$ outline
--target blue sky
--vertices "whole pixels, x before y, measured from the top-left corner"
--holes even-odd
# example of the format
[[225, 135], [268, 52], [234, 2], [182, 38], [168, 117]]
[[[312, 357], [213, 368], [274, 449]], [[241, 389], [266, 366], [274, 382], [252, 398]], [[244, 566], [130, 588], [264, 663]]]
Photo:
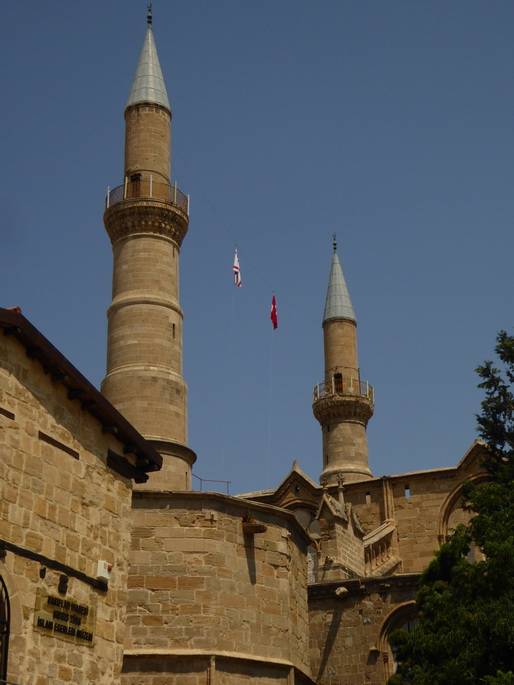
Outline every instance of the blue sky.
[[[185, 312], [184, 375], [189, 387], [189, 443], [199, 456], [193, 472], [201, 478], [231, 481], [231, 494], [278, 485], [295, 460], [316, 481], [321, 471], [321, 435], [311, 410], [312, 389], [323, 377], [321, 322], [331, 257], [332, 232], [337, 232], [340, 257], [357, 317], [361, 375], [375, 387], [375, 414], [368, 427], [370, 466], [376, 476], [457, 464], [476, 436], [474, 416], [482, 400], [473, 368], [492, 355], [497, 329], [512, 330], [514, 41], [514, 3], [510, 1], [290, 0], [161, 0], [153, 4], [155, 37], [172, 107], [172, 176], [191, 198], [191, 224], [181, 252], [181, 305]], [[106, 310], [110, 301], [112, 253], [101, 219], [106, 189], [122, 183], [124, 108], [146, 29], [146, 2], [135, 1], [21, 0], [1, 5], [0, 40], [3, 96], [1, 110], [3, 179], [1, 185], [1, 306], [21, 306], [25, 315], [98, 387], [105, 372]], [[235, 244], [238, 248], [244, 286], [234, 292], [231, 269]], [[273, 334], [268, 311], [273, 289], [278, 297], [279, 327]]]

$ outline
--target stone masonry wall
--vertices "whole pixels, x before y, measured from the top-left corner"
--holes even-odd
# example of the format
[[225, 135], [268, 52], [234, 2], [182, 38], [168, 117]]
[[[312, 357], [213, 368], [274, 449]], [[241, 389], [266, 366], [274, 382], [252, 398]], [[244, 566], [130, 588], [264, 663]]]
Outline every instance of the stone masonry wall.
[[321, 517], [320, 522], [322, 534], [321, 543], [321, 556], [318, 574], [318, 581], [324, 581], [350, 577], [354, 574], [362, 577], [365, 571], [364, 564], [364, 549], [362, 537], [355, 534], [351, 521], [328, 516], [325, 509], [325, 515]]
[[[25, 349], [12, 337], [0, 336], [0, 538], [13, 545], [0, 560], [0, 574], [7, 588], [12, 616], [9, 650], [8, 680], [25, 684], [29, 673], [31, 684], [116, 685], [121, 667], [128, 564], [131, 483], [108, 469], [105, 463], [108, 447], [119, 453], [120, 447], [113, 437], [102, 434], [101, 425], [80, 408], [80, 402], [68, 400], [64, 387], [45, 374], [41, 365], [27, 356]], [[93, 641], [66, 641], [57, 632], [35, 630], [35, 609], [50, 596], [86, 607], [93, 622], [88, 628], [93, 634]], [[64, 564], [95, 579], [98, 559], [113, 564], [114, 569], [107, 594], [76, 577], [69, 576], [67, 592], [59, 592], [58, 585], [61, 574], [41, 561], [23, 556], [25, 552]]]
[[449, 478], [444, 472], [440, 474], [431, 474], [424, 477], [418, 476], [396, 481], [393, 485], [392, 489], [394, 500], [395, 518], [398, 525], [398, 543], [403, 572], [421, 572], [433, 558], [433, 554], [439, 545], [437, 534], [437, 524], [441, 508], [447, 496], [458, 485], [458, 481], [455, 477]]
[[472, 462], [464, 468], [453, 468], [422, 472], [416, 472], [387, 478], [392, 495], [392, 510], [388, 512], [384, 501], [384, 489], [380, 479], [366, 482], [348, 484], [345, 489], [345, 497], [352, 505], [367, 533], [378, 527], [386, 518], [394, 519], [397, 524], [398, 553], [402, 561], [401, 571], [405, 573], [419, 573], [428, 565], [440, 543], [440, 526], [447, 507], [447, 519], [451, 514], [450, 527], [466, 520], [466, 515], [459, 510], [459, 499], [451, 501], [452, 493], [458, 493], [463, 482], [479, 472], [478, 462]]
[[379, 525], [384, 519], [384, 513], [382, 503], [382, 487], [379, 479], [374, 479], [369, 481], [358, 483], [347, 484], [345, 488], [345, 499], [351, 503], [354, 510], [367, 534]]
[[393, 661], [386, 637], [392, 630], [400, 626], [412, 610], [418, 576], [399, 576], [381, 580], [371, 579], [311, 585], [309, 593], [311, 647], [310, 648], [312, 676], [317, 685], [382, 685], [393, 672]]
[[[259, 673], [263, 668], [296, 669], [300, 673], [308, 673], [308, 630], [306, 572], [306, 549], [308, 541], [293, 515], [265, 505], [261, 505], [214, 493], [137, 493], [133, 497], [133, 550], [131, 556], [125, 659], [123, 685], [161, 685], [157, 674], [164, 667], [168, 684], [204, 683], [206, 658], [223, 656], [239, 664], [240, 673]], [[243, 533], [243, 519], [267, 529], [253, 534]], [[198, 679], [190, 672], [187, 679], [183, 669], [186, 656], [199, 671]], [[218, 682], [238, 682], [226, 675]], [[257, 681], [267, 684], [264, 674]]]

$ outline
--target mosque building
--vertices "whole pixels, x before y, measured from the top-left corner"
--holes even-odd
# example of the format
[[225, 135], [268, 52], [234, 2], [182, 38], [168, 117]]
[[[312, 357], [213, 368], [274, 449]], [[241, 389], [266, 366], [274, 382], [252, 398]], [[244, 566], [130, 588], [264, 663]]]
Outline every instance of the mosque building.
[[357, 321], [334, 242], [323, 321], [325, 374], [313, 391], [313, 412], [322, 432], [319, 484], [309, 478], [296, 462], [277, 488], [236, 496], [192, 490], [191, 475], [197, 457], [188, 445], [186, 383], [182, 375], [182, 314], [178, 292], [178, 262], [189, 224], [188, 199], [170, 177], [170, 106], [149, 14], [146, 35], [125, 112], [125, 154], [123, 182], [108, 193], [103, 221], [113, 248], [113, 292], [108, 314], [107, 371], [99, 392], [17, 309], [0, 309], [0, 466], [2, 481], [0, 552], [0, 682], [22, 685], [236, 685], [384, 685], [396, 666], [387, 638], [391, 631], [416, 621], [414, 601], [420, 574], [437, 548], [464, 515], [459, 506], [464, 481], [483, 478], [478, 465], [484, 446], [477, 440], [455, 467], [378, 477], [369, 468], [365, 428], [374, 411], [373, 387], [360, 376], [356, 335]]

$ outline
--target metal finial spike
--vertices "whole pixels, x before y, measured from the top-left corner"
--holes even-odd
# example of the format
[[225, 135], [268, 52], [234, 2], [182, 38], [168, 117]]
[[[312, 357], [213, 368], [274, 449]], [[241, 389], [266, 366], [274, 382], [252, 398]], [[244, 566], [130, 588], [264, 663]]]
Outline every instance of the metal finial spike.
[[332, 238], [333, 236], [333, 245], [334, 253], [337, 249], [337, 244], [336, 237], [336, 233], [333, 233]]
[[152, 5], [151, 3], [147, 5], [148, 14], [147, 12], [147, 23], [150, 27], [152, 24]]

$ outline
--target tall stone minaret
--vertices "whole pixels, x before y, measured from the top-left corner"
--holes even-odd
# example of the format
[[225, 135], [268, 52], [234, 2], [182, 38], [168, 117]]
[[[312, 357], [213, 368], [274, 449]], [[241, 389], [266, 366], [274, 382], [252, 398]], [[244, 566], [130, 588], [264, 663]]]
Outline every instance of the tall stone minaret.
[[182, 375], [182, 328], [183, 314], [179, 304], [178, 262], [180, 246], [188, 228], [188, 199], [170, 181], [170, 133], [171, 111], [153, 37], [151, 12], [149, 14], [147, 31], [125, 112], [125, 142], [124, 183], [108, 193], [104, 223], [113, 247], [113, 299], [108, 311], [107, 374], [102, 384], [102, 392], [157, 450], [163, 457], [163, 470], [151, 476], [144, 488], [154, 490], [191, 489], [191, 468], [197, 456], [187, 446], [187, 387]]
[[356, 319], [337, 253], [337, 246], [334, 233], [334, 248], [323, 321], [325, 370], [325, 381], [317, 385], [314, 391], [313, 411], [322, 428], [323, 448], [323, 469], [320, 482], [335, 486], [342, 478], [347, 482], [367, 479], [372, 477], [368, 462], [366, 426], [373, 413], [373, 390], [367, 382], [361, 380], [358, 362], [356, 334]]

